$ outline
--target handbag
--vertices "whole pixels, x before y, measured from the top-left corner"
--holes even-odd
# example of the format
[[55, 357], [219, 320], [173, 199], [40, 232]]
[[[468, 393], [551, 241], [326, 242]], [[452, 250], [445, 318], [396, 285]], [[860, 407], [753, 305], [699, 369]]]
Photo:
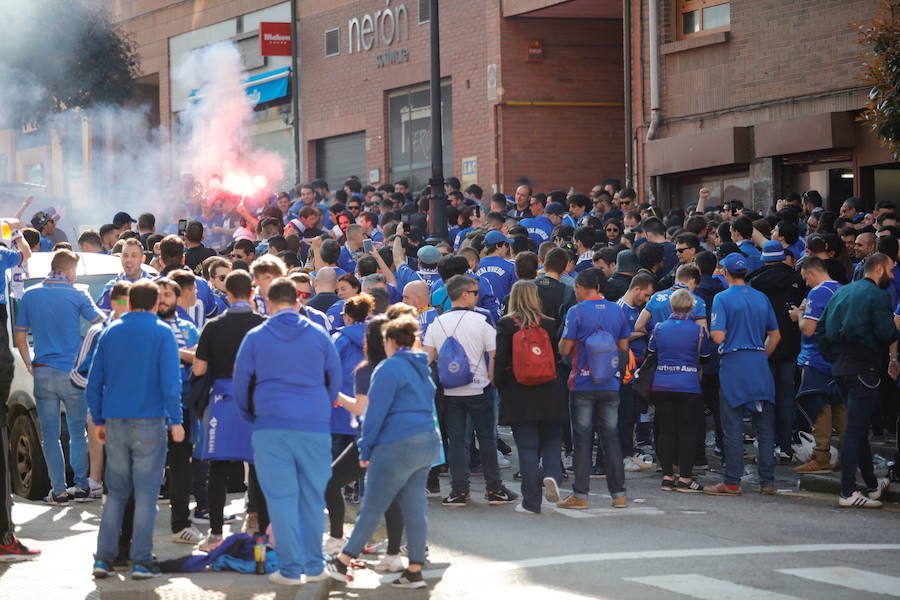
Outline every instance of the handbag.
[[649, 403], [652, 390], [653, 381], [658, 364], [658, 354], [655, 352], [648, 352], [644, 360], [634, 374], [632, 387], [636, 394], [637, 394]]
[[242, 418], [232, 394], [232, 381], [228, 379], [219, 379], [214, 381], [211, 392], [211, 398], [203, 416], [203, 434], [199, 457], [205, 460], [232, 460], [253, 462], [253, 454], [250, 440], [253, 426]]

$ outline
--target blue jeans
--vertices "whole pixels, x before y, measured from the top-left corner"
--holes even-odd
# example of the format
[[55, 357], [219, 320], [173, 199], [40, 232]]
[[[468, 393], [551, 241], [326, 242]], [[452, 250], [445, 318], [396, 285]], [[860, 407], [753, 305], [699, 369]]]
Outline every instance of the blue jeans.
[[50, 479], [53, 495], [64, 494], [67, 488], [65, 459], [60, 441], [61, 414], [61, 406], [65, 406], [70, 445], [70, 461], [74, 475], [74, 486], [88, 491], [88, 452], [86, 426], [87, 408], [83, 390], [78, 389], [71, 383], [68, 372], [50, 367], [42, 366], [34, 368], [34, 395], [42, 436], [42, 448]]
[[469, 434], [467, 426], [467, 417], [471, 418], [479, 445], [479, 452], [488, 491], [498, 491], [502, 485], [497, 458], [496, 433], [493, 396], [489, 393], [484, 393], [472, 396], [445, 396], [444, 417], [448, 439], [448, 461], [451, 477], [451, 487], [453, 493], [469, 492], [468, 468], [469, 464], [468, 447]]
[[866, 485], [871, 489], [877, 487], [868, 435], [871, 418], [878, 400], [880, 377], [876, 374], [837, 376], [836, 380], [839, 392], [846, 404], [846, 427], [841, 445], [840, 456], [842, 469], [841, 476], [842, 496], [849, 497], [856, 489], [856, 472], [858, 467]]
[[[723, 432], [723, 439], [725, 466], [724, 483], [728, 485], [740, 485], [743, 472], [743, 415], [748, 406], [731, 407], [723, 395], [720, 396], [720, 416]], [[768, 402], [762, 402], [762, 413], [751, 412], [752, 424], [758, 440], [758, 466], [760, 486], [774, 486], [774, 422], [775, 406]]]
[[152, 561], [152, 548], [154, 527], [157, 513], [157, 498], [165, 467], [167, 444], [167, 430], [164, 418], [142, 418], [138, 419], [110, 419], [106, 421], [106, 462], [104, 478], [108, 491], [100, 525], [96, 558], [110, 562], [117, 556], [119, 549], [119, 539], [125, 507], [133, 491], [134, 497], [134, 514], [130, 558], [138, 562]]
[[610, 494], [613, 498], [625, 496], [625, 478], [622, 451], [618, 436], [618, 413], [619, 395], [617, 391], [574, 391], [571, 396], [571, 406], [570, 410], [573, 434], [575, 475], [573, 486], [573, 491], [576, 498], [588, 499], [590, 483], [592, 444], [594, 430], [598, 432], [604, 455], [607, 486]]
[[324, 492], [331, 473], [331, 434], [297, 430], [261, 429], [253, 432], [251, 440], [257, 477], [265, 495], [269, 514], [276, 540], [276, 552], [282, 576], [298, 579], [301, 574], [317, 575], [323, 572], [324, 564], [321, 546], [324, 527], [323, 512], [325, 507]]
[[795, 379], [796, 369], [795, 359], [788, 359], [779, 361], [769, 361], [769, 366], [773, 379], [775, 391], [775, 445], [788, 454], [793, 454], [791, 446], [793, 429], [796, 410], [796, 403], [795, 399], [796, 393]]
[[426, 516], [427, 500], [424, 490], [431, 465], [438, 459], [440, 439], [436, 431], [429, 431], [393, 442], [374, 446], [366, 474], [366, 487], [361, 506], [352, 534], [342, 551], [349, 556], [358, 557], [376, 529], [382, 516], [396, 498], [401, 507], [408, 546], [410, 564], [424, 564], [427, 532], [427, 520]]
[[533, 512], [540, 512], [542, 500], [542, 486], [540, 466], [543, 465], [543, 476], [553, 478], [559, 484], [562, 480], [560, 453], [562, 434], [562, 427], [560, 421], [536, 421], [524, 423], [516, 423], [512, 425], [512, 431], [518, 452], [523, 506]]

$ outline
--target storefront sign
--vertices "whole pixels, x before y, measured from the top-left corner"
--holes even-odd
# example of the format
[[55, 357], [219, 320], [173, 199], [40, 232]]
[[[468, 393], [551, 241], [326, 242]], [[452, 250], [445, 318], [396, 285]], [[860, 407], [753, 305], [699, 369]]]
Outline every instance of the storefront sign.
[[471, 156], [461, 158], [461, 184], [464, 186], [477, 183], [478, 179], [478, 163], [477, 156]]
[[374, 49], [384, 48], [375, 57], [375, 66], [379, 68], [389, 65], [408, 62], [409, 58], [408, 48], [391, 49], [390, 45], [408, 40], [409, 34], [409, 19], [407, 7], [404, 3], [391, 7], [391, 0], [386, 0], [384, 9], [379, 10], [349, 19], [347, 26], [348, 52], [350, 54], [370, 51]]
[[260, 52], [261, 56], [292, 56], [291, 33], [291, 23], [271, 22], [261, 22], [259, 25], [259, 32]]

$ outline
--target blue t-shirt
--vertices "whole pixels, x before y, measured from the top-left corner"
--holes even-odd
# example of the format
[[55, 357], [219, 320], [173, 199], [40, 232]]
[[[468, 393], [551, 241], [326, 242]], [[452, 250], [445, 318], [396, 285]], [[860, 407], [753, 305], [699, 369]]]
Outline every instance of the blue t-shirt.
[[7, 270], [21, 265], [22, 259], [20, 252], [0, 247], [0, 304], [7, 304], [6, 287], [6, 272]]
[[472, 226], [467, 228], [464, 228], [458, 231], [454, 243], [454, 249], [458, 249], [462, 243], [466, 238], [467, 234], [473, 230]]
[[103, 292], [96, 303], [100, 309], [108, 311], [111, 309], [111, 305], [110, 294], [114, 285], [120, 281], [126, 280], [133, 283], [143, 278], [153, 279], [153, 275], [142, 269], [138, 279], [129, 279], [124, 272], [118, 274], [105, 285]]
[[[624, 299], [621, 298], [615, 302], [623, 311], [627, 320], [630, 332], [629, 335], [634, 332], [634, 327], [640, 314], [641, 310], [626, 303]], [[637, 362], [642, 361], [647, 347], [646, 335], [635, 339], [629, 342], [629, 347], [633, 354]]]
[[689, 315], [674, 314], [656, 326], [650, 338], [648, 345], [649, 350], [658, 354], [658, 363], [653, 381], [652, 390], [700, 394], [699, 356], [709, 356], [710, 352], [709, 336], [705, 328], [693, 321], [688, 319]]
[[[807, 296], [807, 303], [803, 317], [811, 320], [818, 321], [824, 311], [826, 305], [840, 285], [837, 281], [828, 280], [813, 288]], [[797, 359], [798, 366], [808, 366], [818, 371], [831, 372], [831, 364], [825, 360], [820, 351], [817, 344], [812, 336], [801, 335], [800, 352]]]
[[542, 215], [540, 216], [523, 219], [519, 224], [527, 229], [530, 238], [535, 241], [538, 247], [544, 242], [549, 241], [554, 227], [551, 221], [546, 217]]
[[714, 297], [710, 331], [726, 331], [726, 338], [719, 348], [720, 355], [741, 350], [749, 350], [764, 351], [767, 332], [777, 330], [778, 326], [774, 311], [766, 295], [745, 284], [731, 286]]
[[31, 330], [34, 342], [34, 363], [68, 372], [74, 367], [82, 341], [80, 319], [88, 321], [93, 324], [103, 321], [104, 316], [86, 292], [61, 279], [47, 278], [41, 283], [31, 287], [26, 290], [19, 304], [16, 325], [16, 332], [27, 332]]
[[743, 240], [738, 246], [741, 252], [742, 252], [746, 255], [748, 262], [748, 274], [755, 271], [763, 266], [761, 255], [761, 253], [752, 241], [748, 240]]
[[662, 267], [659, 272], [662, 273], [668, 273], [679, 264], [678, 258], [675, 249], [675, 244], [668, 241], [666, 241], [661, 243], [664, 255]]
[[505, 298], [509, 295], [512, 285], [516, 282], [515, 269], [513, 263], [506, 259], [494, 255], [481, 258], [476, 274], [489, 282], [496, 298]]
[[[647, 304], [646, 309], [651, 315], [646, 327], [648, 334], [652, 332], [655, 326], [669, 318], [672, 313], [670, 297], [676, 291], [680, 289], [687, 289], [687, 285], [681, 282], [678, 282], [670, 288], [653, 294]], [[693, 320], [699, 320], [707, 318], [707, 313], [705, 301], [697, 295], [692, 293], [695, 300], [694, 310], [692, 312]]]
[[345, 300], [339, 300], [326, 310], [326, 314], [329, 325], [327, 331], [332, 332], [336, 331], [344, 327], [344, 323], [342, 313]]
[[584, 345], [586, 339], [599, 329], [606, 331], [616, 340], [626, 339], [630, 336], [631, 330], [627, 319], [622, 309], [617, 304], [602, 298], [592, 298], [579, 303], [567, 311], [562, 338], [575, 341], [574, 352], [572, 360], [573, 367], [569, 379], [569, 389], [573, 391], [619, 391], [619, 378], [613, 378], [608, 382], [597, 384], [592, 380]]

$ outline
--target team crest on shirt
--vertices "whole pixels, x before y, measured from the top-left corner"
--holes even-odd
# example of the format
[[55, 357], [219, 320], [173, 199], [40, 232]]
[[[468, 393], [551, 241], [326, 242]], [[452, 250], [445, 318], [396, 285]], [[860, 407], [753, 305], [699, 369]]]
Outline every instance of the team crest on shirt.
[[538, 356], [542, 355], [542, 351], [540, 347], [534, 346], [531, 350], [534, 355]]

